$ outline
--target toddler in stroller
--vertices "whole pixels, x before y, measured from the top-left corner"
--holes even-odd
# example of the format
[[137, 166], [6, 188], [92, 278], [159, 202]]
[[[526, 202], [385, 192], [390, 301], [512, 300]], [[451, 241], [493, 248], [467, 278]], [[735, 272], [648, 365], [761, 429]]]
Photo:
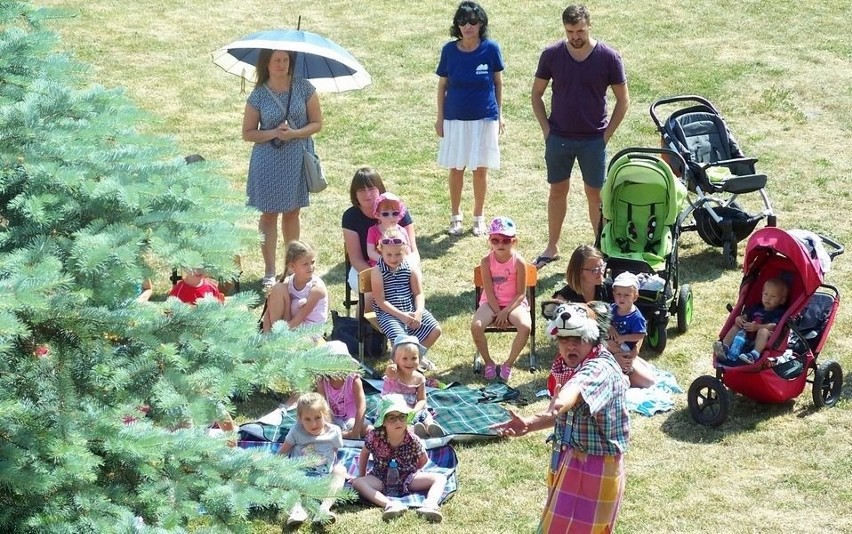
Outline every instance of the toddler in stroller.
[[[756, 231], [747, 242], [738, 301], [733, 307], [719, 336], [722, 340], [715, 344], [713, 361], [716, 374], [699, 376], [691, 385], [688, 392], [689, 412], [698, 423], [716, 427], [726, 420], [731, 406], [731, 390], [761, 403], [782, 403], [800, 395], [808, 382], [812, 383], [814, 404], [818, 407], [834, 405], [839, 399], [843, 378], [842, 367], [835, 361], [817, 362], [834, 322], [840, 300], [839, 289], [823, 282], [824, 268], [820, 263], [819, 255], [791, 233], [777, 228], [767, 227]], [[779, 315], [777, 319], [764, 316], [764, 320], [775, 320], [776, 327], [767, 331], [763, 348], [757, 351], [735, 361], [720, 356], [725, 347], [720, 345], [739, 329], [744, 311], [761, 304]], [[834, 248], [828, 255], [833, 258], [842, 253], [844, 247], [821, 235], [821, 242]], [[768, 288], [773, 295], [772, 300], [763, 298]], [[786, 298], [786, 308], [780, 303]]]
[[[682, 227], [682, 230], [696, 230], [701, 238], [709, 245], [722, 248], [727, 267], [735, 267], [737, 263], [737, 243], [750, 235], [761, 220], [766, 218], [768, 226], [776, 226], [776, 218], [765, 190], [767, 175], [756, 173], [755, 165], [757, 158], [745, 156], [719, 113], [709, 101], [699, 96], [687, 95], [660, 99], [651, 105], [650, 114], [662, 138], [662, 146], [678, 152], [686, 162], [682, 177], [689, 190], [696, 195], [695, 200], [690, 199], [690, 207], [686, 211], [686, 215], [692, 214], [695, 224]], [[746, 212], [737, 200], [738, 195], [759, 192], [765, 208], [754, 214]], [[665, 122], [660, 117], [660, 106], [673, 105], [684, 106], [674, 111]]]
[[715, 342], [713, 347], [714, 355], [719, 361], [735, 362], [739, 361], [749, 364], [757, 360], [766, 345], [770, 335], [783, 315], [788, 294], [788, 287], [785, 281], [779, 276], [766, 281], [763, 286], [760, 304], [752, 307], [736, 318], [734, 324], [728, 331], [723, 340]]

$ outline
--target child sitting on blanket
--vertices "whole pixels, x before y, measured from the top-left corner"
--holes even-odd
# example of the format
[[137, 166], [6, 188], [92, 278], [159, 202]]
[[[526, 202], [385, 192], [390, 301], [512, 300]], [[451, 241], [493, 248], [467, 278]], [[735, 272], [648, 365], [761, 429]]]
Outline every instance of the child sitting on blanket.
[[[346, 473], [342, 464], [337, 461], [337, 452], [342, 446], [342, 438], [340, 429], [330, 423], [330, 409], [324, 398], [317, 393], [306, 393], [300, 397], [297, 403], [297, 423], [290, 429], [278, 453], [295, 458], [309, 455], [317, 458], [318, 463], [307, 471], [307, 476], [332, 476], [331, 488], [335, 492], [343, 487]], [[333, 522], [337, 519], [330, 509], [336, 498], [332, 496], [323, 500], [320, 508], [324, 515], [314, 517], [313, 522]], [[296, 527], [308, 519], [308, 515], [299, 502], [291, 510], [287, 523], [287, 527]]]
[[[391, 394], [381, 398], [375, 429], [368, 431], [358, 462], [358, 477], [352, 481], [352, 487], [366, 500], [385, 509], [381, 518], [387, 521], [402, 515], [408, 508], [392, 498], [406, 495], [412, 492], [426, 491], [427, 495], [423, 506], [417, 509], [416, 513], [427, 520], [436, 523], [443, 519], [439, 507], [439, 501], [446, 484], [446, 477], [440, 473], [426, 472], [422, 470], [428, 459], [423, 443], [409, 430], [408, 424], [413, 412], [401, 395]], [[367, 465], [371, 453], [373, 458], [373, 469], [367, 474]]]
[[[406, 257], [409, 251], [409, 245], [404, 234], [398, 230], [392, 229], [385, 232], [378, 246], [382, 256], [371, 274], [373, 300], [372, 304], [382, 331], [392, 343], [398, 337], [404, 335], [412, 335], [417, 337], [421, 345], [429, 349], [441, 335], [441, 330], [437, 321], [431, 313], [425, 309], [425, 299], [422, 289], [422, 274], [418, 265], [409, 263]], [[434, 365], [423, 356], [420, 364], [427, 370], [434, 370]]]
[[[358, 372], [353, 372], [344, 377], [337, 377], [323, 376], [317, 380], [317, 391], [323, 396], [330, 406], [332, 423], [343, 430], [343, 438], [350, 439], [360, 439], [365, 433], [365, 421], [366, 403], [362, 380]], [[342, 341], [334, 340], [325, 343], [332, 353], [352, 360], [347, 347]]]
[[443, 429], [435, 423], [427, 405], [425, 389], [426, 385], [426, 377], [418, 370], [420, 358], [426, 351], [415, 336], [398, 336], [394, 342], [391, 355], [392, 363], [387, 366], [383, 383], [382, 396], [395, 393], [402, 395], [409, 408], [413, 410], [414, 433], [420, 438], [435, 437], [441, 437], [445, 435]]
[[655, 382], [653, 370], [645, 360], [638, 356], [641, 345], [647, 331], [646, 320], [635, 304], [639, 296], [639, 282], [636, 275], [626, 271], [619, 274], [612, 283], [612, 293], [614, 301], [611, 305], [611, 312], [612, 316], [607, 344], [607, 348], [615, 357], [622, 369], [629, 387], [647, 388], [652, 386]]
[[376, 200], [373, 217], [380, 222], [369, 228], [367, 233], [366, 248], [370, 265], [374, 267], [381, 258], [381, 254], [377, 248], [385, 232], [392, 229], [396, 230], [404, 234], [406, 232], [400, 227], [398, 223], [406, 214], [406, 207], [400, 198], [396, 195], [392, 193], [387, 192], [380, 195]]

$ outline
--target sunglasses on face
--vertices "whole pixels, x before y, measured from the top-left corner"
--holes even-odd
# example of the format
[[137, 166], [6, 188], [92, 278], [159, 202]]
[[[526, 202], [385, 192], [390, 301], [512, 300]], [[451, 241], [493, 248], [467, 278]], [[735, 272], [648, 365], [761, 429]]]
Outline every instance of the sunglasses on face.
[[502, 237], [504, 238], [492, 237], [490, 240], [491, 244], [497, 245], [502, 244], [506, 245], [512, 243], [514, 238]]
[[407, 420], [407, 416], [403, 414], [397, 414], [389, 414], [385, 415], [384, 420], [384, 421], [389, 422], [396, 422], [405, 421]]
[[480, 21], [476, 18], [469, 18], [465, 20], [460, 20], [458, 24], [459, 27], [466, 25], [476, 26], [480, 24]]
[[584, 271], [591, 272], [597, 274], [602, 274], [605, 272], [606, 268], [606, 264], [605, 263], [603, 264], [598, 266], [594, 268], [583, 268]]
[[406, 244], [404, 239], [400, 238], [383, 238], [379, 241], [383, 245], [401, 245]]
[[380, 217], [395, 217], [399, 216], [400, 212], [401, 211], [384, 211], [380, 212]]

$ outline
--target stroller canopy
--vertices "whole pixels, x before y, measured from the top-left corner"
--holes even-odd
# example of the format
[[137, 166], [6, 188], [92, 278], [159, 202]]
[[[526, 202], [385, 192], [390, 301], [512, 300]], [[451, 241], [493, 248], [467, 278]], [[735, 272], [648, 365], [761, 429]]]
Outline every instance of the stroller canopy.
[[647, 153], [647, 149], [634, 149], [642, 152], [631, 152], [627, 149], [610, 163], [607, 179], [601, 191], [603, 217], [608, 221], [602, 231], [601, 242], [602, 251], [605, 255], [643, 261], [655, 271], [661, 270], [673, 247], [672, 229], [678, 222], [678, 217], [685, 203], [687, 192], [682, 182], [674, 175], [670, 166], [659, 157]]
[[819, 288], [823, 281], [823, 270], [817, 255], [809, 252], [804, 244], [793, 235], [777, 227], [765, 227], [753, 233], [747, 244], [743, 266], [744, 274], [751, 272], [756, 262], [762, 262], [768, 256], [773, 256], [779, 254], [785, 257], [789, 265], [796, 270], [798, 280], [796, 285], [801, 284], [798, 288], [791, 288], [791, 291], [800, 290], [809, 297]]

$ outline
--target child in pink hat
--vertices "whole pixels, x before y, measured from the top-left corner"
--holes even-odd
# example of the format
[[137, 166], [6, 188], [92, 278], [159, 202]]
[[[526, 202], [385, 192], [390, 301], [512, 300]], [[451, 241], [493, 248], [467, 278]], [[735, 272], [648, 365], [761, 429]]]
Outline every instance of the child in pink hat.
[[407, 234], [398, 224], [401, 219], [406, 215], [406, 208], [401, 198], [391, 192], [386, 192], [377, 197], [374, 209], [373, 217], [379, 222], [367, 231], [367, 252], [370, 265], [374, 267], [381, 257], [381, 253], [378, 250], [377, 246], [385, 232], [392, 229], [398, 229], [401, 235], [406, 236]]

